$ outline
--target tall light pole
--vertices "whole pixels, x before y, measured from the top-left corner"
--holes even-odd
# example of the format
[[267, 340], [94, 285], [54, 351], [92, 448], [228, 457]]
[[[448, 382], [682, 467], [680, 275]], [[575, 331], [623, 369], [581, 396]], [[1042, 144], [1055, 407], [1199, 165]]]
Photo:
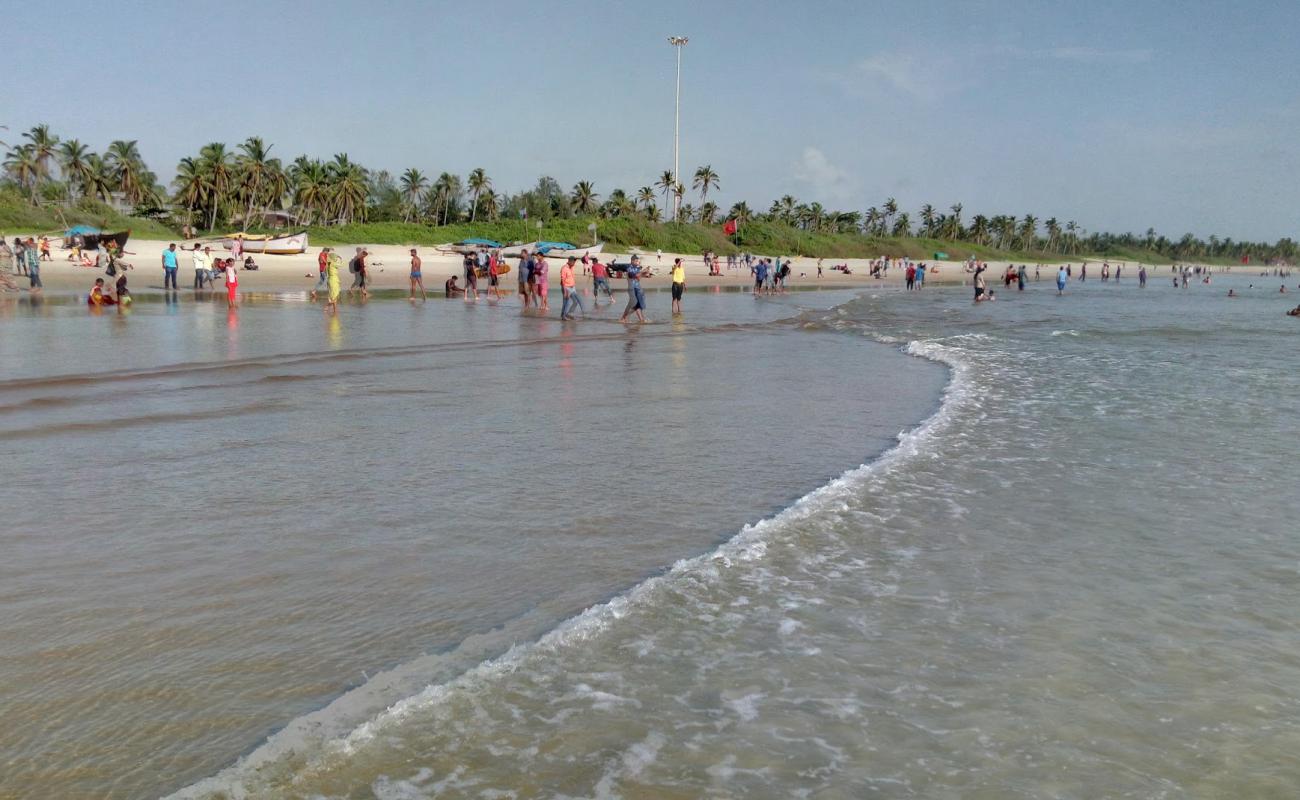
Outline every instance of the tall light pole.
[[684, 36], [672, 36], [667, 39], [676, 50], [677, 60], [674, 142], [673, 148], [674, 158], [673, 180], [674, 184], [671, 190], [673, 194], [673, 222], [677, 221], [679, 217], [681, 196], [676, 187], [680, 182], [679, 171], [680, 102], [681, 76], [681, 57], [682, 49], [688, 42], [688, 38]]

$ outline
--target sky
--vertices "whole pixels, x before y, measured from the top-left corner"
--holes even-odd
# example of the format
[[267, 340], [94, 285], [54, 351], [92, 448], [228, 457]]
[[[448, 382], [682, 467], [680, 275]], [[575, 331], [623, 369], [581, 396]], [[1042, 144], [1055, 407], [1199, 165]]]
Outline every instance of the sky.
[[564, 185], [590, 179], [602, 198], [615, 187], [633, 192], [672, 166], [675, 54], [666, 37], [682, 34], [681, 173], [709, 163], [722, 179], [712, 198], [725, 208], [742, 198], [759, 211], [784, 193], [837, 210], [865, 210], [892, 197], [916, 219], [919, 206], [963, 204], [963, 216], [1031, 213], [1096, 230], [1259, 239], [1299, 238], [1300, 17], [1295, 2], [1164, 0], [1061, 2], [949, 2], [656, 0], [652, 3], [523, 0], [330, 2], [222, 1], [96, 3], [68, 0], [53, 14], [40, 3], [13, 4], [2, 18], [5, 31], [34, 32], [20, 40], [8, 35], [0, 88], [0, 138], [10, 143], [39, 121], [100, 151], [113, 139], [136, 139], [150, 168], [169, 181], [178, 160], [212, 141], [236, 143], [260, 134], [286, 162], [303, 153], [324, 159], [340, 152], [373, 169], [465, 172], [483, 166], [499, 191], [522, 191], [545, 173]]

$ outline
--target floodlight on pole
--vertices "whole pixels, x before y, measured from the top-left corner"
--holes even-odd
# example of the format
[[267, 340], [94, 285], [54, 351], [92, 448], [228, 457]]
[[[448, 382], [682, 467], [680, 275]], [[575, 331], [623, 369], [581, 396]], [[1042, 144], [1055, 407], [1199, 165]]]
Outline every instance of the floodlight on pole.
[[676, 49], [677, 59], [674, 140], [673, 151], [674, 155], [673, 180], [673, 222], [677, 221], [680, 211], [681, 194], [676, 190], [679, 183], [679, 157], [681, 65], [681, 55], [682, 49], [688, 42], [688, 38], [684, 36], [669, 36], [668, 41]]

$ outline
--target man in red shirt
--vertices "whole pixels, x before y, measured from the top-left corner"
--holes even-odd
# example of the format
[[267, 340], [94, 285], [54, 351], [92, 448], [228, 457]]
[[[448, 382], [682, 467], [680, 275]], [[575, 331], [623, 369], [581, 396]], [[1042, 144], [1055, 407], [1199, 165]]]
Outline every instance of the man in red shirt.
[[310, 295], [312, 302], [315, 302], [318, 290], [324, 288], [328, 289], [327, 270], [328, 257], [331, 250], [329, 247], [323, 248], [318, 256], [319, 277], [317, 283], [311, 291]]
[[612, 294], [608, 281], [608, 271], [605, 265], [601, 264], [597, 258], [593, 257], [590, 267], [593, 280], [593, 292], [594, 302], [598, 302], [600, 289], [603, 289], [608, 299], [613, 303]]

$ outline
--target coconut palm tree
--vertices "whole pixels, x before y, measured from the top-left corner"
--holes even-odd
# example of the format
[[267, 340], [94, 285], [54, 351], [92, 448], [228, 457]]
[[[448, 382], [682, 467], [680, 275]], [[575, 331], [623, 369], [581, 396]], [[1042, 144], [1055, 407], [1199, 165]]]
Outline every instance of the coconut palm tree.
[[912, 236], [910, 215], [906, 212], [899, 214], [893, 225], [892, 235], [896, 237], [908, 237]]
[[1047, 231], [1047, 250], [1051, 252], [1058, 252], [1058, 247], [1060, 238], [1061, 230], [1058, 220], [1053, 216], [1045, 221], [1044, 225]]
[[711, 165], [700, 166], [695, 172], [693, 179], [692, 187], [700, 192], [701, 200], [702, 204], [707, 202], [707, 196], [710, 190], [719, 188], [719, 175], [712, 169]]
[[56, 148], [59, 142], [59, 137], [51, 134], [48, 124], [43, 123], [33, 127], [21, 136], [29, 140], [36, 167], [36, 182], [38, 183], [50, 177], [50, 163], [56, 155]]
[[894, 197], [889, 197], [884, 203], [882, 209], [883, 218], [882, 223], [886, 228], [889, 227], [896, 214], [898, 213], [898, 205]]
[[701, 203], [699, 211], [699, 220], [701, 224], [707, 225], [711, 225], [715, 223], [717, 218], [718, 208], [717, 204], [711, 201]]
[[[177, 167], [177, 174], [173, 182], [175, 188], [174, 201], [187, 210], [187, 224], [191, 221], [193, 212], [205, 207], [210, 186], [207, 182], [206, 176], [200, 163], [192, 158], [187, 157], [181, 159]], [[90, 171], [87, 163], [86, 174]], [[83, 182], [83, 191], [87, 191], [85, 186]]]
[[85, 193], [85, 179], [87, 168], [86, 159], [90, 153], [89, 148], [76, 139], [61, 142], [58, 153], [59, 166], [66, 183], [69, 200], [71, 201], [74, 187], [81, 194]]
[[594, 210], [597, 204], [596, 200], [598, 196], [594, 189], [592, 182], [583, 180], [574, 185], [571, 197], [573, 210], [579, 214], [587, 214]]
[[355, 220], [364, 221], [369, 190], [366, 170], [350, 160], [346, 153], [335, 154], [334, 160], [326, 165], [329, 182], [328, 202], [332, 217], [342, 223], [347, 224]]
[[28, 144], [13, 148], [7, 153], [4, 165], [7, 171], [21, 189], [28, 191], [31, 200], [35, 205], [38, 201], [35, 189], [40, 177], [40, 167], [36, 157], [35, 149], [32, 145]]
[[877, 227], [882, 221], [882, 213], [875, 207], [870, 207], [863, 216], [864, 226], [864, 233], [868, 235], [874, 235], [878, 234]]
[[1021, 223], [1020, 228], [1020, 241], [1021, 249], [1025, 250], [1029, 250], [1033, 249], [1036, 241], [1037, 229], [1037, 218], [1031, 214], [1026, 214]]
[[477, 210], [479, 197], [483, 192], [491, 190], [493, 184], [483, 168], [476, 168], [470, 174], [467, 180], [467, 184], [472, 194], [471, 222], [475, 221]]
[[987, 217], [977, 214], [972, 218], [969, 233], [971, 240], [977, 244], [984, 245], [988, 244], [989, 225], [989, 221]]
[[925, 237], [932, 238], [934, 234], [936, 217], [933, 205], [926, 204], [921, 207], [920, 214], [922, 225], [922, 229]]
[[437, 208], [440, 215], [440, 225], [448, 225], [451, 206], [458, 203], [463, 190], [460, 178], [447, 172], [442, 172], [432, 186], [437, 202]]
[[304, 156], [300, 156], [289, 169], [289, 181], [292, 186], [293, 202], [298, 214], [309, 224], [315, 220], [318, 214], [322, 214], [328, 205], [329, 189], [329, 176], [323, 163], [319, 160], [309, 160]]
[[677, 182], [673, 173], [671, 170], [666, 170], [661, 173], [659, 178], [654, 185], [657, 188], [663, 191], [665, 208], [669, 206], [669, 196], [676, 186]]
[[644, 186], [639, 188], [636, 194], [636, 204], [647, 210], [655, 199], [655, 191], [649, 186]]
[[126, 202], [134, 205], [140, 203], [152, 188], [144, 174], [147, 170], [143, 163], [136, 140], [114, 140], [105, 151], [105, 160], [112, 168], [116, 181], [116, 189], [121, 192]]
[[218, 209], [227, 202], [229, 193], [234, 177], [234, 168], [232, 155], [228, 152], [224, 143], [213, 142], [204, 146], [200, 151], [199, 164], [204, 173], [210, 188], [208, 195], [208, 211], [209, 221], [207, 227], [210, 231], [215, 226]]
[[251, 136], [238, 146], [241, 152], [236, 159], [236, 166], [240, 182], [241, 192], [244, 196], [245, 206], [243, 229], [246, 230], [255, 205], [262, 205], [264, 199], [268, 200], [266, 189], [274, 173], [280, 170], [279, 160], [271, 158], [269, 154], [272, 146], [266, 145], [261, 137]]
[[428, 179], [419, 169], [409, 168], [402, 175], [400, 181], [400, 189], [404, 202], [404, 221], [409, 223], [410, 219], [416, 208], [421, 196], [429, 185]]
[[742, 201], [733, 205], [729, 211], [728, 217], [742, 224], [747, 222], [752, 218], [753, 214], [747, 203]]
[[110, 200], [117, 182], [114, 169], [104, 157], [97, 154], [92, 154], [87, 157], [87, 168], [85, 180], [85, 196], [105, 201]]

